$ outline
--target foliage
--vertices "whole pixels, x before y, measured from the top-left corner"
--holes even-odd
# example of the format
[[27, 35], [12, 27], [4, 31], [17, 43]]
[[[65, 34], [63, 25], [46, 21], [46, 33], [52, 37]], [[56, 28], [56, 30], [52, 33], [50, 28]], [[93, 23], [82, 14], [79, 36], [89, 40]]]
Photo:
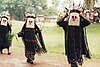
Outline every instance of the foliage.
[[88, 9], [90, 9], [89, 6], [90, 8], [91, 4], [96, 4], [94, 3], [99, 1], [97, 0], [83, 0], [86, 2], [86, 6], [84, 6]]
[[59, 11], [58, 6], [64, 5], [59, 3], [61, 1], [57, 0], [51, 0], [52, 4], [52, 6], [50, 7], [46, 6], [48, 5], [47, 0], [0, 0], [0, 12], [6, 11], [10, 11], [9, 12], [11, 15], [11, 17], [16, 19], [17, 20], [24, 20], [24, 15], [25, 11], [30, 11], [31, 12], [35, 10], [36, 13], [42, 15], [57, 15], [58, 12], [59, 14], [60, 9]]
[[16, 35], [14, 34], [13, 34], [9, 32], [10, 33], [7, 33], [6, 37], [8, 41], [9, 44], [11, 44], [14, 36]]
[[[42, 15], [42, 12], [38, 10], [43, 10], [42, 11], [46, 9], [46, 4], [47, 6], [46, 0], [2, 0], [4, 1], [0, 0], [0, 12], [5, 11], [10, 11], [8, 12], [12, 15], [11, 16], [15, 17], [15, 19], [20, 20], [22, 19], [23, 21], [25, 11], [28, 11], [26, 10], [31, 11], [35, 9], [38, 14], [39, 11]], [[41, 8], [42, 9], [40, 9], [40, 8]]]

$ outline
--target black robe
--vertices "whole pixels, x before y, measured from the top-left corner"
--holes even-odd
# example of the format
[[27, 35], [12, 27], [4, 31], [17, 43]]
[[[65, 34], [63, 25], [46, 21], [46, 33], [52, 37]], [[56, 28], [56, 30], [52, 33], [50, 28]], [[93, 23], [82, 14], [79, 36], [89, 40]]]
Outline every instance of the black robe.
[[[32, 58], [34, 61], [34, 56], [36, 53], [37, 51], [37, 53], [42, 51], [43, 52], [47, 51], [46, 50], [45, 45], [43, 39], [42, 34], [39, 28], [36, 24], [35, 22], [35, 28], [26, 28], [26, 23], [25, 23], [20, 33], [17, 34], [19, 35], [17, 36], [22, 37], [23, 42], [25, 46], [25, 56], [28, 58]], [[39, 43], [40, 43], [40, 44], [39, 45]]]
[[11, 42], [8, 37], [9, 35], [10, 37], [11, 32], [11, 28], [8, 22], [7, 25], [7, 26], [0, 25], [0, 50], [3, 50], [5, 48], [9, 48], [11, 46]]
[[90, 22], [81, 16], [80, 17], [80, 26], [69, 26], [68, 23], [68, 17], [66, 21], [64, 21], [65, 17], [64, 17], [57, 22], [57, 24], [63, 28], [65, 33], [65, 54], [66, 54], [68, 58], [68, 62], [70, 63], [74, 61], [76, 61], [80, 63], [84, 62], [83, 61], [82, 55], [83, 55], [88, 58], [90, 58], [90, 55], [88, 46], [85, 33], [84, 30], [84, 28], [90, 24]]

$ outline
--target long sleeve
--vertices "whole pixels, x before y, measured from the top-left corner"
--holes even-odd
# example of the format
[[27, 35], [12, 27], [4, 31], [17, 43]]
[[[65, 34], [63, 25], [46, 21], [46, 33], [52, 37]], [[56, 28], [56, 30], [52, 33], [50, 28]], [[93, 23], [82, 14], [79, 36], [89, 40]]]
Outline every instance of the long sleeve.
[[65, 17], [63, 17], [57, 21], [57, 24], [62, 27], [64, 26], [64, 21]]
[[44, 42], [41, 31], [40, 31], [39, 27], [35, 24], [36, 32], [37, 37], [43, 49], [46, 50], [46, 48]]
[[80, 25], [81, 27], [85, 27], [91, 24], [90, 23], [87, 19], [83, 18], [85, 17], [80, 16], [81, 22], [80, 20]]

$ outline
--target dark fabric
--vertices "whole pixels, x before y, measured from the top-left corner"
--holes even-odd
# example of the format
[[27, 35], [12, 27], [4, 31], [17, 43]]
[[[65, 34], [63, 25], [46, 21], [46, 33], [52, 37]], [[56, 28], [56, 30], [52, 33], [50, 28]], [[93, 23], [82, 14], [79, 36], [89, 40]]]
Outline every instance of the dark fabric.
[[8, 34], [12, 33], [11, 32], [11, 28], [9, 24], [7, 24], [7, 26], [0, 25], [0, 50], [4, 49], [5, 48], [9, 48], [11, 45], [11, 41], [10, 43], [8, 37], [7, 39]]
[[[41, 49], [46, 49], [44, 44], [41, 32], [37, 25], [35, 23], [35, 28], [26, 28], [26, 23], [25, 23], [21, 31], [21, 32], [18, 33], [18, 36], [21, 37], [22, 37], [23, 42], [25, 46], [25, 55], [28, 59], [33, 60], [34, 60], [34, 55], [37, 53], [42, 51], [43, 50]], [[39, 41], [41, 45], [39, 45], [38, 40], [39, 38]], [[38, 35], [38, 36], [37, 37], [37, 35]], [[42, 47], [43, 45], [43, 48]]]
[[35, 30], [36, 32], [37, 39], [39, 42], [43, 50], [47, 50], [46, 49], [44, 42], [41, 31], [40, 30], [38, 26], [36, 24], [36, 28], [38, 29]]
[[79, 64], [83, 62], [83, 60], [82, 55], [87, 56], [85, 57], [90, 58], [90, 52], [89, 54], [88, 43], [87, 45], [86, 40], [87, 42], [86, 37], [84, 32], [84, 28], [90, 24], [90, 22], [81, 16], [80, 17], [80, 26], [68, 26], [68, 18], [67, 21], [64, 21], [65, 17], [60, 19], [57, 23], [57, 24], [63, 28], [65, 33], [65, 54], [66, 54], [68, 58], [68, 62], [72, 64], [72, 62], [73, 60], [79, 62]]
[[37, 18], [32, 16], [31, 16], [27, 16], [27, 18]]
[[80, 13], [80, 11], [75, 9], [73, 10], [71, 10], [70, 13], [75, 12]]
[[71, 67], [78, 67], [77, 63], [75, 61], [71, 61]]
[[4, 18], [6, 18], [8, 21], [9, 18], [5, 16], [2, 16], [1, 19]]
[[23, 28], [23, 32], [22, 30], [23, 34], [22, 39], [24, 43], [25, 47], [25, 55], [28, 59], [33, 60], [34, 60], [35, 50], [35, 45], [37, 45], [37, 41], [35, 35], [35, 29], [31, 28]]

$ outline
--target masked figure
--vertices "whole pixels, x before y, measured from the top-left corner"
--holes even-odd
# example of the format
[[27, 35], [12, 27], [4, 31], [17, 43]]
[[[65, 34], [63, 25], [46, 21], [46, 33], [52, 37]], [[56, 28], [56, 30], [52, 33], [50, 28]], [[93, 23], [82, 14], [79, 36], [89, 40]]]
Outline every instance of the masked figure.
[[9, 39], [11, 32], [11, 28], [8, 22], [9, 17], [7, 15], [3, 15], [1, 16], [0, 29], [0, 50], [2, 55], [3, 53], [3, 51], [2, 50], [6, 48], [7, 48], [8, 52], [8, 55], [12, 54], [9, 52], [9, 48], [11, 45], [11, 40]]
[[43, 42], [42, 34], [39, 28], [36, 24], [35, 19], [36, 17], [33, 15], [29, 15], [27, 16], [26, 17], [26, 21], [21, 31], [21, 32], [18, 33], [18, 36], [21, 37], [22, 37], [23, 42], [25, 46], [25, 55], [27, 59], [27, 62], [33, 64], [33, 60], [36, 58], [34, 57], [36, 53], [40, 54], [41, 52], [45, 52], [43, 53], [47, 52], [46, 48], [45, 47], [44, 40]]
[[[86, 33], [85, 35], [86, 31], [84, 31], [85, 27], [86, 27], [91, 24], [90, 23], [90, 22], [80, 15], [80, 11], [76, 9], [72, 9], [74, 10], [71, 10], [69, 16], [67, 17], [65, 16], [58, 21], [57, 24], [62, 27], [65, 33], [65, 53], [67, 56], [69, 64], [71, 64], [71, 67], [78, 67], [77, 63], [78, 61], [79, 65], [82, 65], [83, 61], [83, 59], [82, 55], [86, 56], [85, 57], [90, 59], [91, 58], [90, 55], [88, 46], [86, 37]], [[66, 17], [66, 21], [65, 19]]]

